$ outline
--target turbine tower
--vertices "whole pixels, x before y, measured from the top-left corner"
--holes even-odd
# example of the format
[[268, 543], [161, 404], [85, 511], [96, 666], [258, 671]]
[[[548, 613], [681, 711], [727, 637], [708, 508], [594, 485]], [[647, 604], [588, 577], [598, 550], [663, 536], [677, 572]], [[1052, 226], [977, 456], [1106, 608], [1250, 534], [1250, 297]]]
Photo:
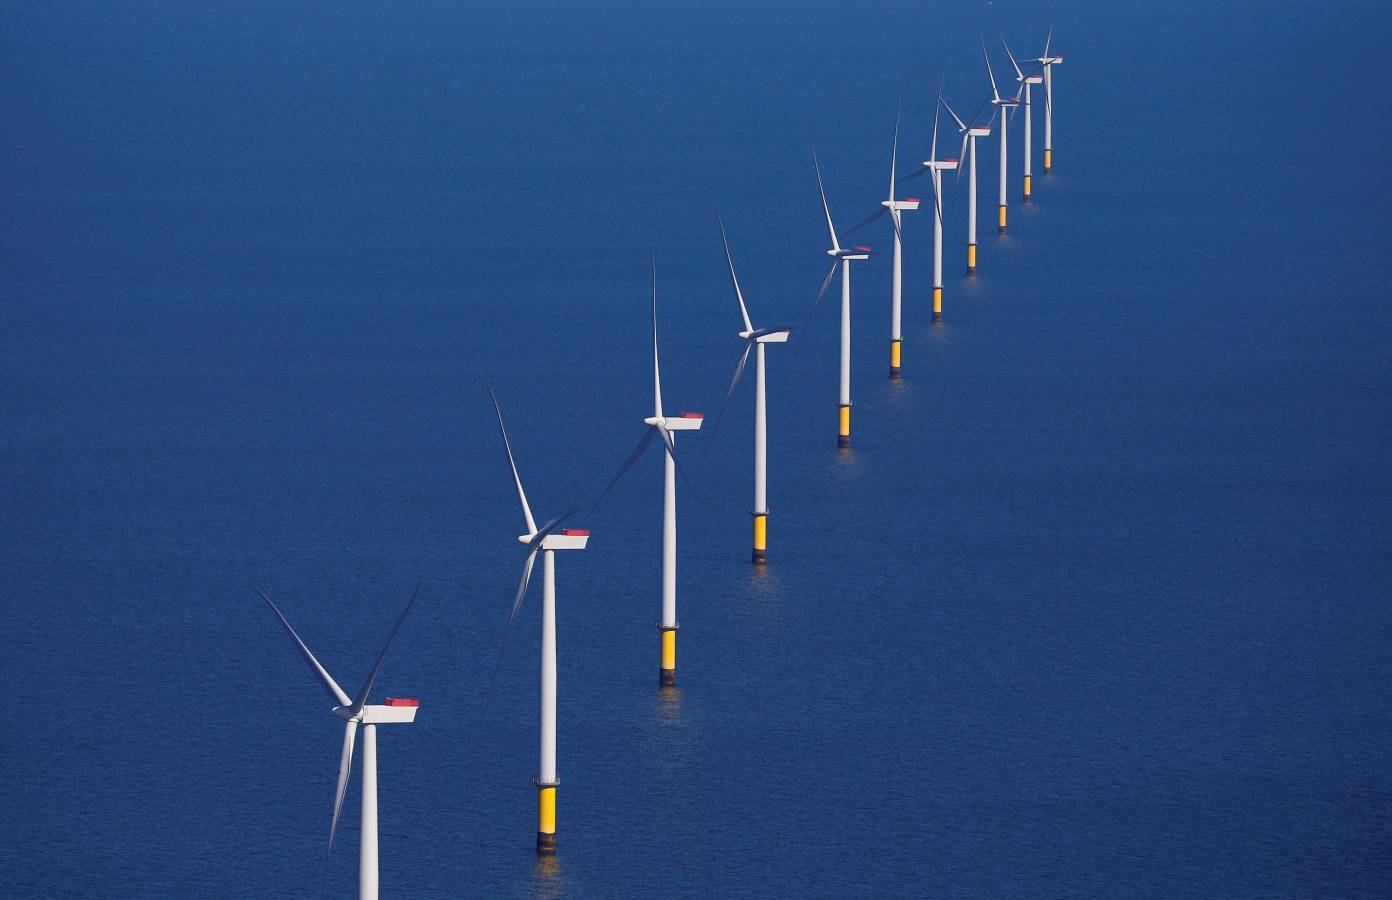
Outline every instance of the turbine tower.
[[1054, 23], [1051, 19], [1042, 56], [1029, 61], [1039, 63], [1043, 68], [1045, 96], [1044, 155], [1044, 171], [1047, 175], [1051, 171], [1052, 159], [1052, 68], [1064, 62], [1064, 57], [1049, 54]]
[[935, 323], [942, 320], [942, 172], [956, 170], [959, 163], [958, 159], [937, 160], [936, 149], [940, 107], [935, 107], [932, 141], [929, 160], [924, 161], [923, 166], [930, 172], [934, 195], [934, 244], [933, 285], [933, 308], [932, 319]]
[[1036, 71], [1026, 75], [1018, 65], [1002, 35], [998, 31], [998, 36], [1016, 73], [1016, 80], [1024, 89], [1024, 134], [1023, 179], [1023, 202], [1027, 203], [1031, 202], [1032, 142], [1032, 111], [1031, 102], [1032, 86], [1044, 83], [1044, 77], [1041, 71]]
[[580, 508], [574, 507], [538, 528], [531, 512], [511, 449], [498, 401], [490, 386], [490, 392], [527, 530], [516, 539], [529, 548], [509, 619], [509, 628], [515, 619], [525, 597], [537, 555], [541, 552], [543, 560], [543, 603], [541, 629], [539, 774], [534, 780], [538, 793], [537, 853], [545, 855], [555, 854], [556, 846], [556, 790], [559, 784], [556, 762], [556, 733], [557, 687], [555, 599], [555, 551], [585, 550], [590, 532], [580, 529], [560, 529], [560, 525]]
[[983, 36], [981, 39], [983, 55], [990, 80], [992, 92], [991, 102], [996, 108], [996, 113], [999, 117], [1000, 133], [999, 166], [999, 189], [998, 234], [1005, 234], [1007, 226], [1007, 180], [1008, 144], [1007, 137], [1009, 112], [1019, 105], [1019, 97], [1001, 98], [997, 88]]
[[359, 900], [377, 900], [379, 893], [378, 864], [378, 812], [376, 734], [376, 725], [413, 723], [420, 702], [412, 698], [387, 698], [385, 704], [371, 706], [366, 702], [388, 649], [417, 598], [414, 593], [390, 630], [372, 668], [356, 696], [350, 699], [305, 644], [273, 601], [263, 592], [258, 592], [275, 614], [305, 660], [337, 705], [331, 710], [334, 716], [345, 721], [345, 727], [327, 853], [331, 854], [335, 834], [348, 784], [357, 731], [360, 725], [363, 729], [359, 862]]
[[840, 347], [839, 413], [838, 446], [845, 449], [850, 446], [851, 380], [851, 262], [867, 260], [872, 253], [868, 247], [842, 248], [839, 243], [829, 209], [817, 159], [813, 149], [813, 161], [832, 246], [825, 252], [833, 258], [833, 264], [823, 282], [814, 306], [819, 303], [838, 267], [842, 272]]
[[663, 687], [675, 686], [676, 652], [676, 633], [679, 627], [676, 615], [676, 574], [677, 548], [675, 431], [700, 429], [704, 419], [701, 413], [683, 412], [677, 417], [665, 417], [663, 410], [658, 350], [656, 272], [654, 259], [652, 281], [654, 414], [643, 422], [651, 428], [644, 440], [650, 440], [653, 433], [660, 433], [664, 441], [664, 497], [663, 516], [661, 621], [657, 624], [661, 634], [661, 664], [658, 683]]
[[752, 512], [754, 523], [752, 562], [757, 565], [766, 564], [767, 532], [767, 449], [765, 351], [765, 344], [787, 342], [790, 332], [788, 328], [770, 328], [756, 329], [752, 324], [735, 271], [723, 224], [717, 216], [732, 283], [738, 302], [744, 329], [739, 334], [745, 345], [721, 408], [721, 417], [742, 375], [751, 352], [755, 354], [756, 389], [754, 435], [754, 494]]
[[991, 130], [989, 121], [985, 126], [969, 125], [960, 118], [940, 94], [938, 99], [957, 123], [959, 132], [963, 135], [963, 144], [960, 154], [962, 158], [969, 158], [968, 235], [968, 257], [967, 270], [968, 274], [976, 274], [977, 230], [977, 138], [989, 136]]

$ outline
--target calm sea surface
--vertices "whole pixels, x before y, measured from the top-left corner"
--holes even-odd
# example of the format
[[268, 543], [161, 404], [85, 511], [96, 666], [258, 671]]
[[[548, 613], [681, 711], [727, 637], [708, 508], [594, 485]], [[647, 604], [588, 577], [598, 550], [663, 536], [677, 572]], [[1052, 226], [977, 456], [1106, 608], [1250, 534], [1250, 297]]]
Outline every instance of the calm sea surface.
[[[946, 184], [945, 322], [930, 324], [931, 219], [906, 214], [905, 379], [888, 382], [889, 257], [855, 272], [854, 450], [836, 451], [836, 302], [830, 297], [795, 344], [769, 350], [770, 566], [749, 567], [752, 379], [743, 384], [719, 431], [682, 438], [679, 690], [658, 693], [660, 456], [651, 454], [591, 516], [591, 550], [559, 559], [559, 856], [534, 857], [539, 589], [535, 587], [488, 690], [522, 556], [521, 525], [482, 381], [496, 385], [538, 519], [593, 497], [639, 436], [649, 411], [648, 250], [657, 254], [667, 406], [714, 413], [742, 346], [713, 213], [720, 208], [757, 325], [801, 325], [824, 269], [826, 236], [807, 147], [816, 141], [834, 216], [847, 227], [883, 198], [896, 93], [904, 94], [901, 168], [927, 158], [934, 82], [966, 113], [986, 95], [977, 31], [1001, 26], [1019, 56], [1039, 56], [1050, 13], [1047, 3], [576, 5], [327, 3], [24, 4], [0, 15], [0, 511], [0, 675], [12, 703], [0, 740], [0, 863], [10, 897], [307, 897], [354, 893], [358, 779], [326, 876], [323, 861], [341, 728], [255, 589], [266, 589], [350, 693], [415, 585], [422, 595], [383, 668], [376, 693], [421, 696], [418, 723], [379, 731], [382, 893], [391, 897], [1384, 895], [1392, 891], [1392, 405], [1389, 124], [1371, 101], [1388, 81], [1389, 15], [1375, 3], [1064, 4], [1056, 31], [1055, 169], [1019, 204], [1021, 117], [1011, 123], [1011, 234], [994, 234], [996, 143], [982, 142], [980, 276], [964, 277], [965, 181]], [[883, 220], [856, 236], [887, 251], [891, 232]]]

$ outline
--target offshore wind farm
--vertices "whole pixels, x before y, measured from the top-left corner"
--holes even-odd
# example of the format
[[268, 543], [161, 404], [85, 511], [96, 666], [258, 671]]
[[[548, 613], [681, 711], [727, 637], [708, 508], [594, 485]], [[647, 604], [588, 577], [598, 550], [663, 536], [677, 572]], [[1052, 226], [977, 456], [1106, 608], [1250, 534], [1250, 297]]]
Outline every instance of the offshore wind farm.
[[[1392, 892], [1391, 603], [1392, 468], [1386, 462], [1392, 317], [1380, 294], [1392, 267], [1375, 209], [1392, 182], [1361, 136], [1299, 125], [1342, 113], [1387, 14], [1372, 5], [1335, 15], [1301, 3], [1250, 17], [1137, 4], [1094, 9], [1015, 2], [939, 6], [626, 8], [538, 9], [446, 4], [220, 8], [200, 3], [9, 12], [13, 134], [0, 180], [10, 226], [0, 236], [0, 410], [5, 411], [2, 676], [22, 689], [1, 755], [12, 800], [0, 843], [9, 896], [1343, 896]], [[1298, 43], [1305, 66], [1295, 82], [1250, 77]], [[978, 181], [998, 193], [998, 228], [978, 232]], [[1311, 158], [1341, 160], [1330, 184], [1309, 184]], [[1179, 47], [1185, 55], [1155, 91], [1152, 67]], [[1244, 83], [1240, 108], [1216, 89]]]

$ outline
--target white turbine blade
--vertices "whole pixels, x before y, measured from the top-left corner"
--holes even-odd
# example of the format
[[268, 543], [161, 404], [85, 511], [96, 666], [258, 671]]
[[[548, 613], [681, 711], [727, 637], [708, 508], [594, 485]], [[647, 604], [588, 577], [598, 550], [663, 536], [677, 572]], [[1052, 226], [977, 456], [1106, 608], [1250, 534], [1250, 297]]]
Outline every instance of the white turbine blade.
[[675, 450], [674, 441], [668, 429], [664, 425], [660, 425], [655, 426], [655, 430], [659, 432], [664, 442], [667, 453], [673, 461], [674, 467], [682, 481], [689, 486], [690, 482], [686, 477], [684, 467], [679, 461]]
[[798, 332], [798, 339], [805, 335], [817, 307], [824, 296], [839, 267], [842, 263], [840, 259], [835, 259], [832, 263], [822, 283], [819, 291], [803, 323]]
[[940, 85], [937, 91], [938, 100], [941, 104], [947, 110], [959, 127], [959, 131], [964, 131], [968, 130], [968, 126], [955, 112], [950, 106], [942, 95]]
[[712, 432], [718, 432], [723, 416], [744, 371], [749, 357], [756, 343], [756, 339], [752, 336], [746, 340], [745, 347], [741, 355], [716, 417]]
[[881, 205], [876, 211], [847, 230], [848, 235], [853, 234], [868, 225], [871, 224], [889, 212], [889, 207]]
[[528, 547], [539, 548], [546, 536], [554, 532], [557, 527], [570, 517], [581, 511], [585, 507], [577, 505], [568, 509], [560, 515], [543, 524], [528, 543]]
[[983, 52], [983, 56], [990, 80], [991, 84], [993, 97], [995, 102], [999, 103], [1001, 98], [998, 91], [997, 85], [994, 79], [993, 71], [989, 61], [989, 56], [983, 34], [980, 38]]
[[287, 632], [295, 642], [303, 657], [328, 691], [341, 705], [346, 706], [350, 704], [350, 699], [319, 662], [295, 631], [275, 604], [264, 592], [258, 591], [260, 595], [271, 608]]
[[614, 475], [589, 507], [589, 511], [593, 512], [611, 489], [636, 462], [643, 454], [651, 443], [655, 434], [655, 428], [649, 426], [644, 429], [644, 434]]
[[894, 191], [896, 180], [897, 148], [897, 140], [899, 132], [902, 102], [902, 98], [899, 98], [896, 103], [896, 113], [894, 134], [892, 143], [891, 162], [891, 170], [888, 199], [892, 202], [896, 199]]
[[1042, 58], [1046, 60], [1050, 58], [1049, 53], [1051, 42], [1052, 34], [1054, 27], [1054, 17], [1051, 16], [1051, 19], [1048, 31], [1046, 37]]
[[419, 591], [418, 585], [410, 599], [389, 632], [372, 668], [362, 686], [358, 694], [353, 700], [351, 712], [355, 715], [362, 710], [388, 650], [404, 620], [415, 602]]
[[536, 532], [535, 522], [524, 492], [516, 464], [511, 449], [497, 397], [490, 385], [486, 383], [494, 407], [509, 463], [513, 475], [516, 488], [524, 515], [529, 534]]
[[997, 30], [998, 37], [1011, 63], [1017, 74], [1017, 81], [1023, 82], [1025, 77], [1023, 72], [1020, 69], [1017, 62], [1009, 48], [1001, 32]]
[[658, 348], [657, 315], [657, 301], [655, 253], [652, 258], [652, 326], [653, 344], [654, 416], [661, 419], [663, 415]]
[[813, 146], [812, 153], [819, 189], [820, 196], [822, 201], [832, 243], [832, 249], [839, 252], [841, 250], [831, 218], [822, 180], [818, 161]]
[[532, 549], [526, 558], [521, 578], [509, 616], [509, 627], [516, 618], [526, 594], [538, 549]]
[[959, 150], [958, 162], [954, 183], [960, 183], [963, 171], [966, 167], [968, 144], [971, 138], [969, 133], [964, 130], [961, 147]]
[[346, 722], [341, 754], [328, 846], [326, 857], [331, 855], [336, 830], [350, 777], [355, 742], [355, 738], [358, 722], [356, 720]]
[[754, 331], [734, 268], [726, 234], [722, 221], [717, 212], [717, 219], [720, 230], [725, 253], [732, 281], [739, 305], [746, 331]]
[[939, 123], [940, 106], [935, 106], [934, 121], [932, 133], [932, 138], [930, 154], [930, 160], [936, 163], [936, 146]]

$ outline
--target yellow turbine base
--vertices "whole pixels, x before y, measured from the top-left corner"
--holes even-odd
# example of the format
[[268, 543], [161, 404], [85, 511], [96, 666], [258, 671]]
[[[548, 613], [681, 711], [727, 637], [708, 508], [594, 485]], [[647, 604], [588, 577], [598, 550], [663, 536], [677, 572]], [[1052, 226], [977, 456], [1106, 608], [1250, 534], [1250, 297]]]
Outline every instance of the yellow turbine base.
[[676, 662], [676, 642], [677, 632], [673, 630], [662, 630], [661, 635], [661, 668], [666, 671], [674, 671]]
[[942, 287], [934, 287], [933, 292], [933, 308], [932, 317], [935, 322], [941, 320], [942, 312]]
[[891, 357], [890, 362], [891, 374], [898, 374], [901, 367], [901, 341], [897, 339], [891, 339]]
[[1051, 149], [1045, 149], [1044, 154], [1044, 167], [1046, 173], [1051, 169]]
[[839, 417], [838, 446], [842, 448], [850, 447], [850, 419], [851, 409], [849, 405], [844, 405], [839, 407]]
[[998, 228], [1001, 233], [1005, 232], [1007, 225], [1007, 207], [1004, 205], [1000, 205], [998, 213]]
[[538, 853], [550, 854], [555, 852], [555, 835], [556, 831], [555, 816], [555, 800], [556, 788], [552, 786], [541, 786], [538, 792], [538, 825], [537, 848]]
[[766, 560], [767, 515], [756, 513], [754, 517], [753, 552], [752, 557], [754, 564], [764, 564]]
[[968, 268], [969, 272], [974, 272], [976, 268], [976, 254], [977, 248], [975, 244], [969, 244], [968, 249]]
[[1023, 184], [1023, 196], [1026, 202], [1030, 201], [1031, 193], [1031, 176], [1025, 174]]

